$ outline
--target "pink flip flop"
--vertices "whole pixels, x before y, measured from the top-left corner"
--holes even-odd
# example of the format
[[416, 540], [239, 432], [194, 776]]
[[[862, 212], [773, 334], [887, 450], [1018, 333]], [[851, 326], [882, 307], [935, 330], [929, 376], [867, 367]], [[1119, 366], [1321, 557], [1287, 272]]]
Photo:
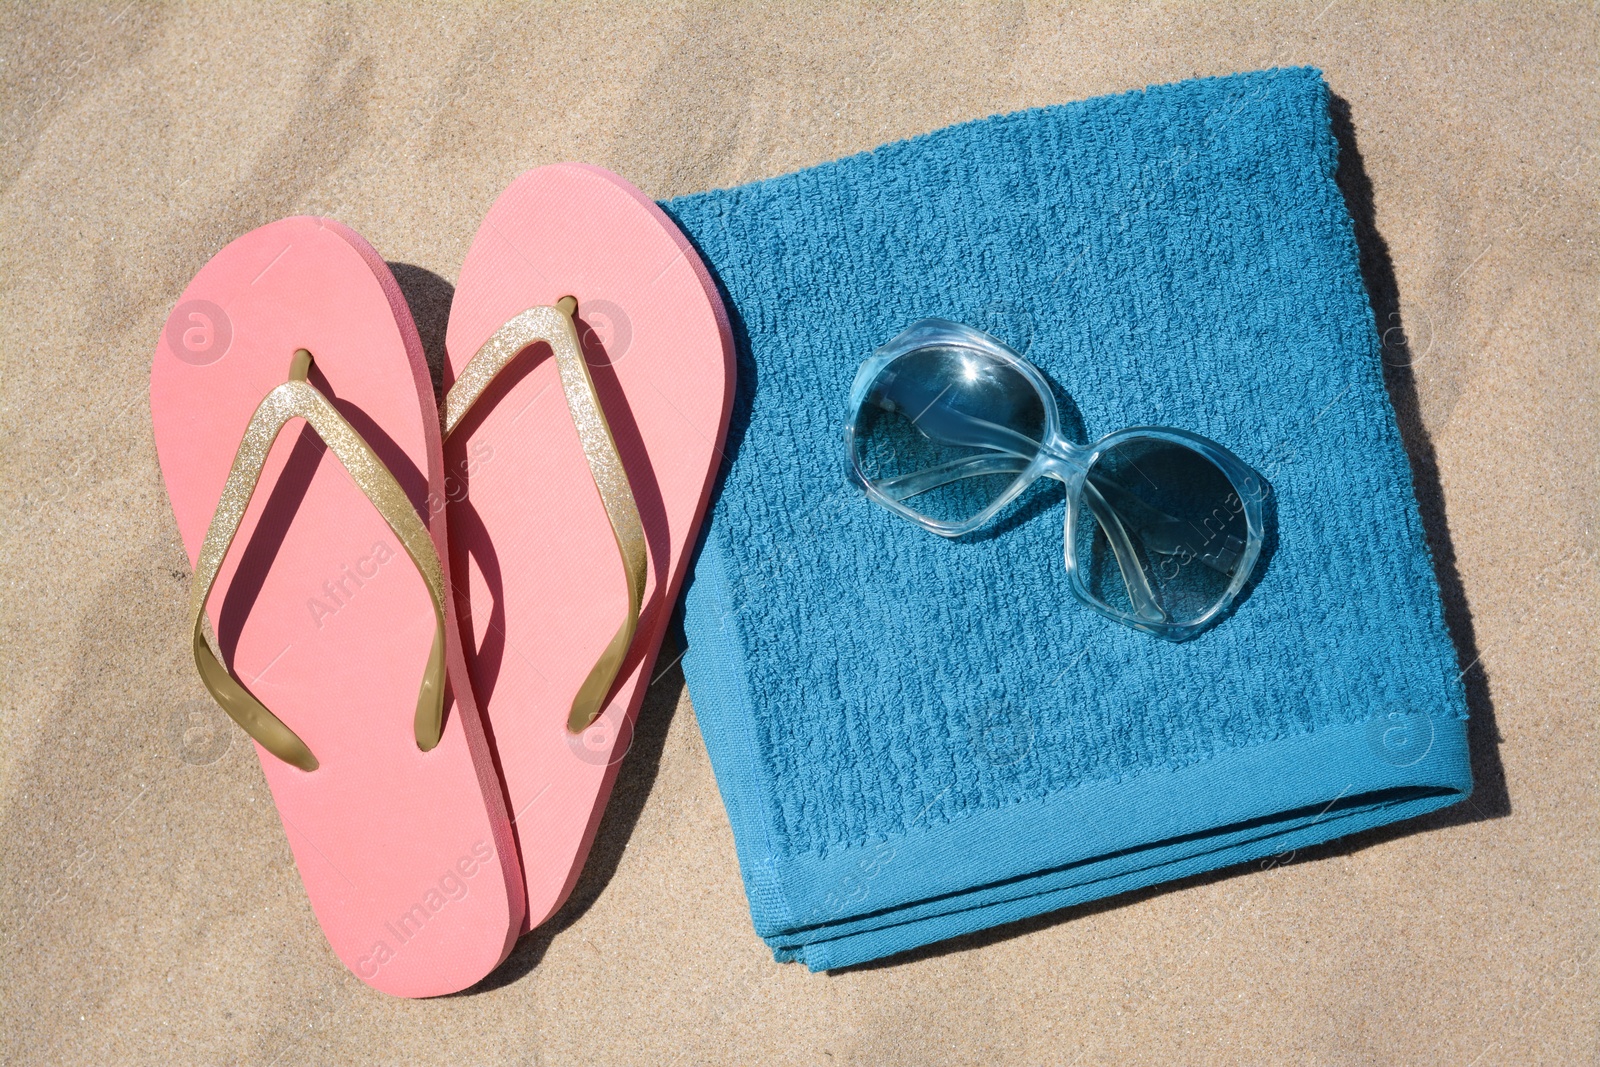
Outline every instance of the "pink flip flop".
[[193, 279], [168, 320], [151, 369], [151, 409], [160, 464], [195, 576], [191, 612], [195, 662], [212, 696], [251, 734], [314, 911], [337, 956], [371, 987], [416, 998], [461, 990], [482, 978], [506, 956], [524, 922], [524, 891], [507, 813], [465, 668], [448, 587], [444, 472], [436, 410], [415, 324], [386, 264], [362, 238], [333, 220], [301, 217], [266, 225], [226, 245]]
[[459, 612], [470, 633], [468, 667], [491, 734], [526, 878], [529, 930], [557, 911], [576, 883], [630, 736], [721, 458], [733, 392], [733, 349], [726, 314], [709, 274], [686, 238], [649, 198], [614, 174], [585, 164], [559, 164], [524, 173], [496, 201], [479, 229], [460, 273], [447, 332], [446, 460], [452, 478], [450, 516]]

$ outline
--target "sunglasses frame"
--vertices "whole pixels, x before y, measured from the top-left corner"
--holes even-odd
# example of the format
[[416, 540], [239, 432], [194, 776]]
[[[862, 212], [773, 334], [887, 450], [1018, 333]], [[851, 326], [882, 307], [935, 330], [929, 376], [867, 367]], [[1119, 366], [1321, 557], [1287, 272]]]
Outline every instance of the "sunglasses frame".
[[[1228, 613], [1257, 565], [1265, 539], [1265, 502], [1271, 491], [1266, 479], [1225, 447], [1201, 435], [1173, 427], [1133, 426], [1108, 433], [1086, 446], [1077, 445], [1061, 433], [1058, 409], [1050, 385], [1040, 371], [1003, 342], [981, 331], [948, 320], [928, 318], [917, 321], [873, 352], [859, 367], [851, 387], [844, 434], [849, 478], [876, 503], [941, 537], [958, 538], [984, 526], [1043, 477], [1054, 478], [1065, 485], [1064, 554], [1070, 592], [1086, 606], [1124, 625], [1180, 643], [1199, 634]], [[1038, 394], [1044, 410], [1044, 439], [1038, 452], [1004, 492], [974, 517], [957, 522], [942, 522], [920, 514], [883, 491], [861, 470], [856, 427], [872, 385], [890, 364], [911, 353], [933, 346], [963, 348], [1001, 361], [1020, 374]], [[1150, 620], [1113, 607], [1090, 592], [1077, 561], [1077, 524], [1089, 472], [1108, 450], [1130, 441], [1151, 439], [1190, 448], [1217, 467], [1230, 482], [1246, 523], [1248, 537], [1228, 587], [1213, 606], [1198, 617], [1180, 622]]]

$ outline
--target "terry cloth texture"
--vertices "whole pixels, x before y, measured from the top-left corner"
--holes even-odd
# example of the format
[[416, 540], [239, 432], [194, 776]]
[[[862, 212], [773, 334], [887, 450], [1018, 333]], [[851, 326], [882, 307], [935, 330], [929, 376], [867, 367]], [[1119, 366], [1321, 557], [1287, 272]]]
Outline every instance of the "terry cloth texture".
[[[1382, 380], [1379, 346], [1349, 216], [1334, 178], [1338, 152], [1320, 72], [1297, 68], [1210, 79], [975, 121], [772, 180], [673, 200], [664, 205], [706, 256], [734, 311], [740, 374], [727, 465], [684, 605], [687, 683], [732, 825], [755, 926], [781, 960], [801, 959], [814, 970], [855, 964], [1011, 920], [1294, 849], [1452, 804], [1470, 792], [1465, 703], [1396, 423]], [[925, 315], [985, 328], [1027, 354], [1061, 390], [1065, 420], [1090, 438], [1136, 423], [1181, 426], [1222, 442], [1269, 479], [1276, 516], [1254, 586], [1229, 618], [1191, 643], [1173, 644], [1104, 619], [1070, 597], [1063, 563], [1061, 486], [1041, 482], [985, 533], [949, 542], [888, 513], [846, 482], [842, 440], [846, 395], [857, 365], [882, 342]]]

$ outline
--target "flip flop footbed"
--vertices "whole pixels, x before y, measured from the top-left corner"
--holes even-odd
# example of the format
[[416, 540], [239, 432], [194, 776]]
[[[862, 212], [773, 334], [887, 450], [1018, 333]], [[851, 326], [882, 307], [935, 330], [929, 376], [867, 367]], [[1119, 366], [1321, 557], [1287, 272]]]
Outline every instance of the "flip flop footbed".
[[[296, 418], [279, 435], [206, 605], [217, 644], [233, 675], [307, 744], [320, 766], [305, 772], [258, 748], [262, 766], [315, 913], [337, 956], [364, 981], [385, 992], [418, 997], [454, 991], [476, 982], [503, 959], [523, 922], [523, 891], [508, 821], [452, 619], [446, 627], [447, 692], [443, 736], [436, 748], [420, 752], [413, 730], [418, 691], [435, 632], [435, 615], [427, 587], [391, 528], [311, 428]], [[388, 267], [360, 237], [332, 220], [293, 217], [258, 229], [229, 244], [200, 271], [178, 302], [159, 343], [152, 368], [151, 411], [162, 471], [191, 563], [195, 562], [244, 431], [261, 399], [286, 379], [293, 352], [307, 348], [315, 359], [310, 379], [386, 465], [431, 530], [438, 551], [446, 551], [445, 486], [434, 402], [415, 327]]]
[[726, 315], [709, 275], [688, 241], [645, 195], [608, 171], [580, 164], [559, 164], [524, 173], [499, 197], [482, 224], [460, 272], [447, 335], [447, 385], [500, 327], [526, 309], [576, 297], [574, 325], [642, 521], [648, 552], [648, 576], [637, 633], [603, 712], [587, 730], [575, 735], [566, 728], [572, 700], [628, 610], [628, 588], [616, 541], [588, 466], [548, 346], [535, 345], [507, 367], [446, 442], [446, 462], [452, 483], [451, 532], [460, 613], [469, 632], [469, 667], [493, 740], [527, 880], [529, 926], [538, 925], [563, 903], [578, 877], [632, 730], [721, 456], [732, 396], [733, 350]]

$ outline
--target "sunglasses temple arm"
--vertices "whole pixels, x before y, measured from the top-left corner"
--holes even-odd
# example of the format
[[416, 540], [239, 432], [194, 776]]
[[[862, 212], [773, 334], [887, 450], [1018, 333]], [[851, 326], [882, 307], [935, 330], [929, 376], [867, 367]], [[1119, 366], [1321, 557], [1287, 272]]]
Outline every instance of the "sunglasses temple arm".
[[1106, 501], [1092, 481], [1085, 479], [1082, 485], [1082, 497], [1111, 545], [1134, 610], [1141, 619], [1152, 622], [1166, 622], [1170, 619], [1160, 605], [1139, 560], [1133, 543], [1117, 512]]

